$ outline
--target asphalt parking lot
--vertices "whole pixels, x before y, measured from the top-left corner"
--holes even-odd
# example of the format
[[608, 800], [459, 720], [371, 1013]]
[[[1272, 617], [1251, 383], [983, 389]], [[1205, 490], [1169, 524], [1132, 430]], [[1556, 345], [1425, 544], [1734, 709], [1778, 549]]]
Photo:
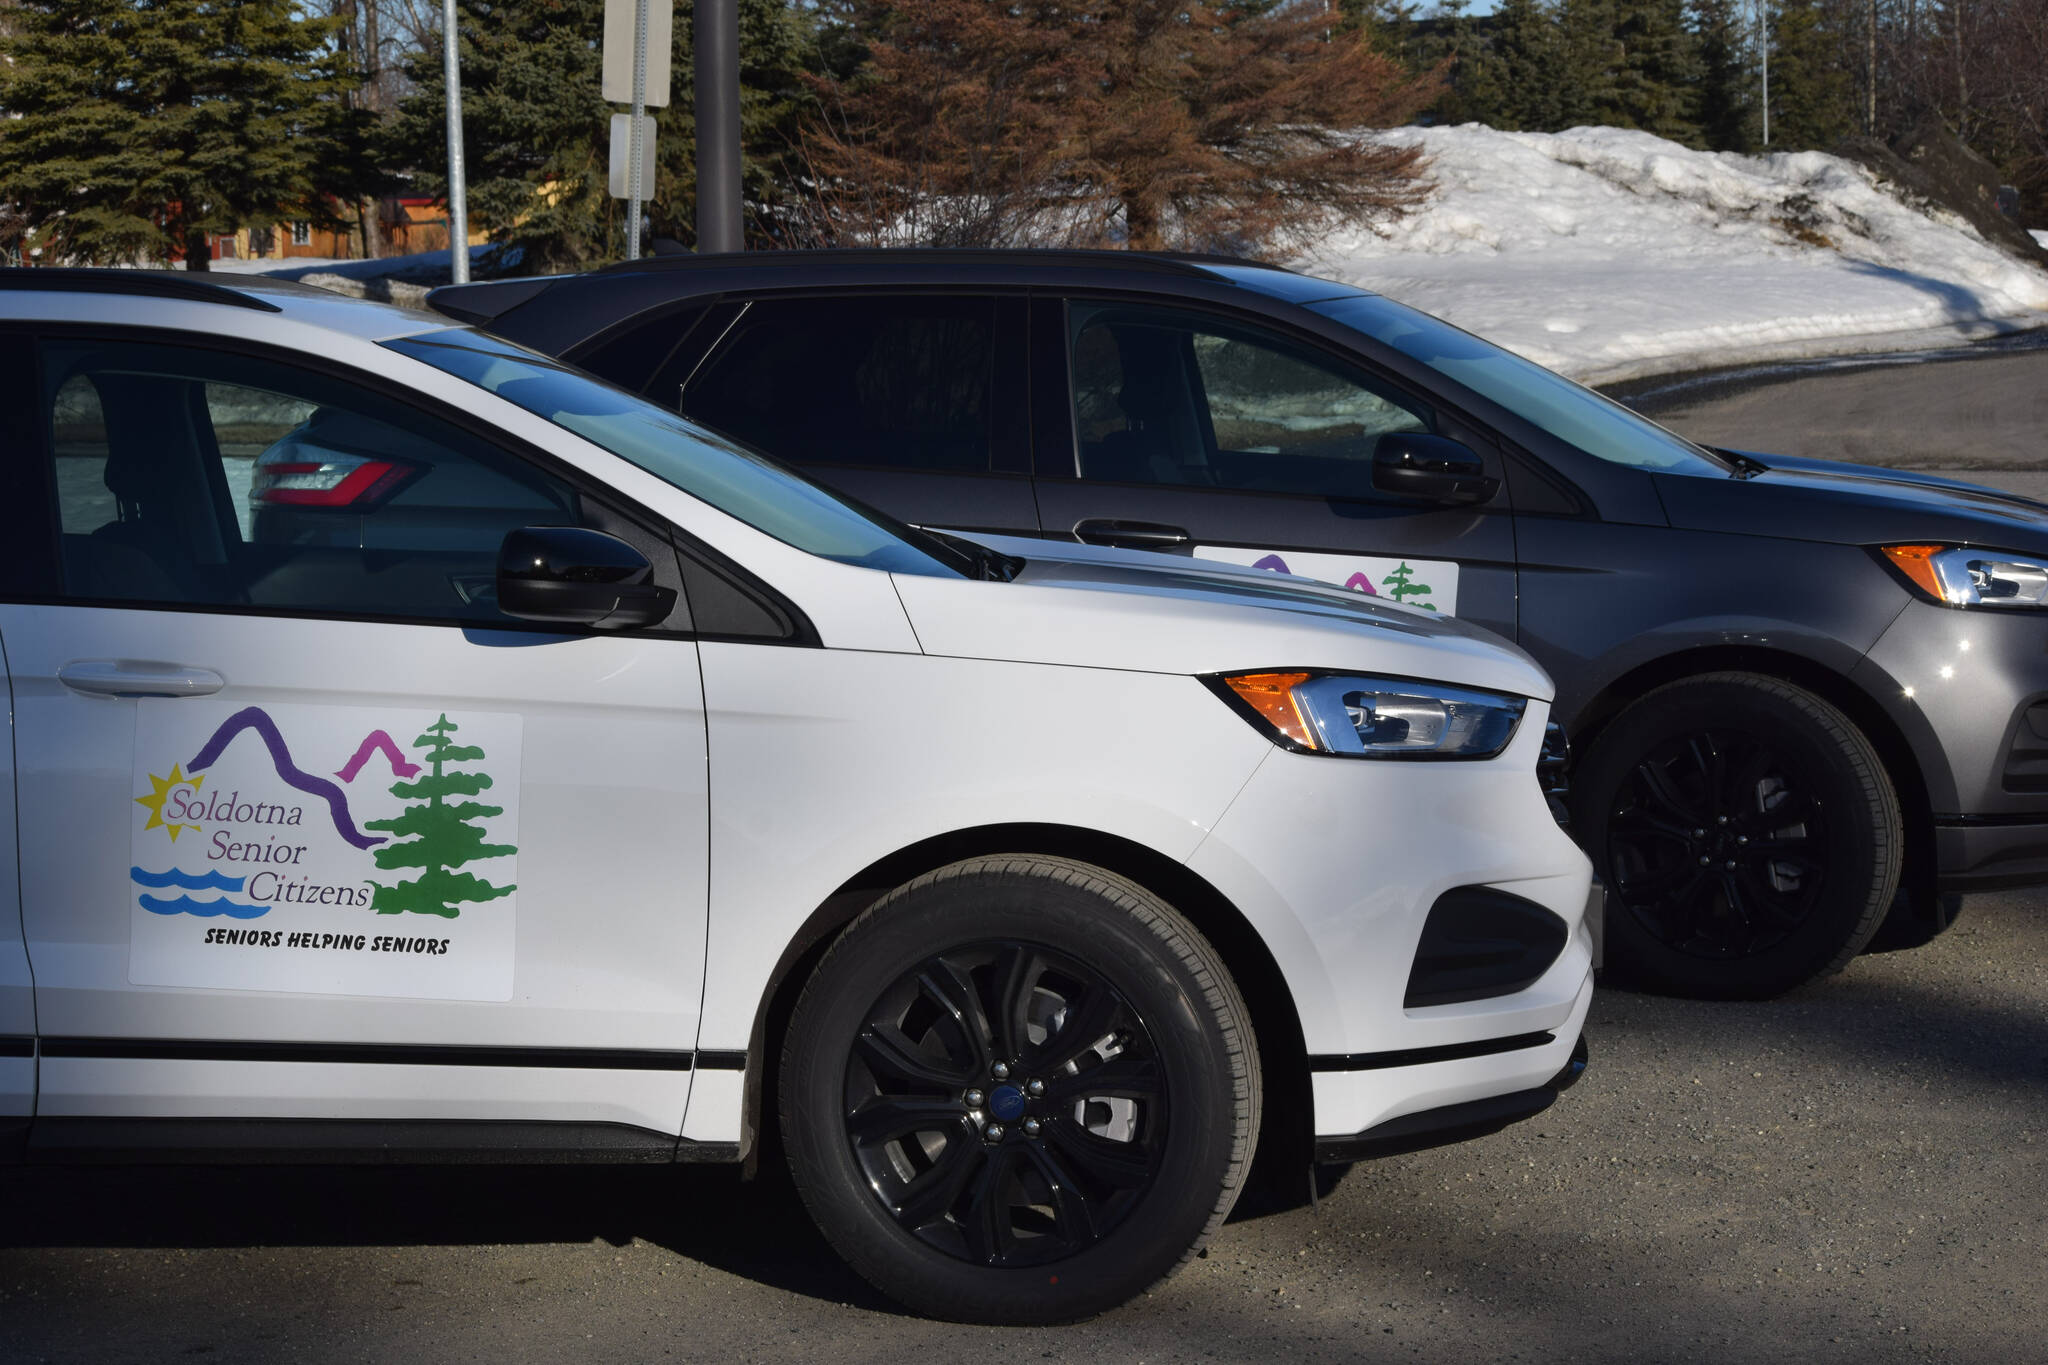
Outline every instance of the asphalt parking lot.
[[[1859, 959], [1843, 974], [1766, 1004], [1704, 1004], [1601, 991], [1588, 1026], [1594, 1061], [1584, 1082], [1544, 1116], [1489, 1139], [1357, 1167], [1314, 1209], [1237, 1216], [1203, 1259], [1137, 1303], [1077, 1328], [973, 1329], [905, 1318], [840, 1265], [779, 1179], [746, 1185], [728, 1168], [0, 1169], [0, 1359], [13, 1360], [537, 1361], [619, 1359], [898, 1361], [912, 1358], [1034, 1360], [2039, 1361], [2048, 1356], [2048, 890], [1972, 898], [1960, 925], [1927, 949]], [[2048, 419], [2026, 405], [2048, 392], [2048, 353], [2034, 353], [1988, 389], [1954, 364], [1850, 372], [1818, 387], [1862, 392], [1830, 408], [1780, 380], [1693, 391], [1658, 415], [1701, 438], [1826, 456], [1835, 413], [1912, 389], [1863, 459], [1953, 470], [2037, 495], [2048, 488]], [[1941, 439], [1988, 403], [2000, 436], [1977, 445]]]
[[1603, 991], [1588, 1025], [1594, 1060], [1584, 1082], [1539, 1119], [1481, 1141], [1356, 1167], [1316, 1208], [1234, 1219], [1203, 1259], [1138, 1303], [1077, 1328], [1000, 1331], [904, 1318], [838, 1264], [779, 1180], [745, 1187], [728, 1168], [10, 1170], [0, 1174], [0, 1337], [8, 1360], [556, 1361], [565, 1359], [832, 1360], [1365, 1360], [2040, 1361], [2048, 1330], [2041, 1280], [2048, 1240], [2048, 892], [1974, 898], [1954, 931], [1922, 951], [1858, 959], [1844, 974], [1768, 1004], [1702, 1004]]

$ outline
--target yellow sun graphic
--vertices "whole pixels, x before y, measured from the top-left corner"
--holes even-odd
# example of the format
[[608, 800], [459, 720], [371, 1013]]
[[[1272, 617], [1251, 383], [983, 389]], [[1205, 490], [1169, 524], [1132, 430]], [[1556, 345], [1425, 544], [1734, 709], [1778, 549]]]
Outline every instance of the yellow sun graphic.
[[168, 822], [163, 819], [163, 807], [171, 790], [176, 787], [188, 785], [195, 790], [202, 786], [205, 779], [203, 775], [187, 778], [182, 772], [182, 764], [175, 764], [168, 779], [149, 774], [153, 790], [150, 795], [134, 798], [135, 802], [150, 810], [150, 817], [143, 830], [164, 828], [174, 844], [183, 829], [199, 830], [200, 826], [193, 824], [181, 824], [174, 821]]

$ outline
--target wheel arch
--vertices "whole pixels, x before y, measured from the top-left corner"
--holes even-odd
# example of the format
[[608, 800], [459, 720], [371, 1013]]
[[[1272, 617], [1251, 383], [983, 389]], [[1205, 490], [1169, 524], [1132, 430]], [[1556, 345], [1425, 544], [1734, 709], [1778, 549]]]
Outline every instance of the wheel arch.
[[[1184, 915], [1216, 947], [1244, 998], [1259, 1045], [1268, 1123], [1259, 1145], [1264, 1162], [1291, 1161], [1297, 1139], [1301, 1166], [1310, 1160], [1312, 1099], [1305, 1044], [1293, 993], [1263, 937], [1235, 905], [1188, 867], [1142, 844], [1103, 832], [1051, 824], [1000, 824], [959, 830], [926, 839], [880, 859], [849, 878], [813, 911], [779, 958], [757, 1008], [750, 1034], [743, 1106], [741, 1147], [750, 1175], [758, 1166], [762, 1149], [777, 1142], [767, 1108], [775, 1092], [785, 1031], [803, 986], [838, 936], [862, 911], [893, 889], [941, 867], [970, 858], [1013, 853], [1059, 856], [1093, 864], [1143, 886]], [[1272, 1120], [1299, 1115], [1301, 1123]]]
[[1936, 868], [1936, 853], [1929, 785], [1916, 749], [1899, 725], [1869, 692], [1838, 670], [1796, 653], [1755, 646], [1702, 646], [1670, 653], [1640, 664], [1610, 681], [1579, 710], [1570, 735], [1575, 752], [1583, 752], [1596, 742], [1603, 729], [1634, 701], [1661, 686], [1709, 672], [1740, 671], [1771, 677], [1807, 690], [1842, 711], [1875, 748], [1899, 801], [1906, 838], [1900, 884], [1916, 893], [1933, 893]]

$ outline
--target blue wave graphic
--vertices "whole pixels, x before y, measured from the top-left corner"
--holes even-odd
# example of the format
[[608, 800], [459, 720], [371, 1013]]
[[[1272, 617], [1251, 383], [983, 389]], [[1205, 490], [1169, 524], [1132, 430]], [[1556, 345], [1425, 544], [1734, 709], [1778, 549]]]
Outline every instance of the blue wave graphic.
[[178, 887], [196, 890], [213, 889], [228, 892], [242, 892], [247, 879], [243, 877], [228, 877], [216, 869], [200, 875], [195, 875], [173, 868], [161, 873], [150, 873], [138, 867], [131, 867], [131, 880], [140, 885], [156, 888]]
[[145, 894], [139, 897], [141, 907], [155, 914], [166, 916], [184, 914], [207, 918], [225, 916], [241, 920], [253, 919], [266, 914], [273, 907], [266, 905], [246, 905], [222, 899], [202, 903], [184, 895], [172, 901]]

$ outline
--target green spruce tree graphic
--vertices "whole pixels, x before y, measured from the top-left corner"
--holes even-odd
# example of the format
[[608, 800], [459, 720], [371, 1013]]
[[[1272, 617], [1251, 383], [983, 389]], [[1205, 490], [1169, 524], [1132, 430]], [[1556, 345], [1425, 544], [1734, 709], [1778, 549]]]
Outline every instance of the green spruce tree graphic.
[[[1404, 560], [1395, 571], [1382, 580], [1382, 585], [1391, 588], [1390, 594], [1396, 602], [1402, 602], [1409, 597], [1428, 595], [1434, 591], [1429, 584], [1413, 582], [1413, 570]], [[1410, 603], [1432, 611], [1438, 610], [1435, 606], [1427, 602]]]
[[460, 903], [489, 901], [512, 893], [514, 885], [497, 886], [471, 873], [454, 871], [471, 862], [516, 853], [516, 845], [485, 843], [481, 820], [502, 814], [502, 808], [467, 800], [444, 800], [476, 796], [493, 786], [491, 777], [483, 772], [444, 773], [444, 765], [479, 761], [486, 756], [479, 746], [453, 744], [448, 737], [459, 729], [444, 715], [413, 743], [424, 750], [430, 774], [412, 782], [398, 782], [389, 790], [411, 804], [394, 818], [366, 822], [364, 828], [408, 837], [373, 850], [379, 869], [419, 868], [420, 877], [375, 889], [371, 905], [378, 914], [410, 912], [456, 918]]

